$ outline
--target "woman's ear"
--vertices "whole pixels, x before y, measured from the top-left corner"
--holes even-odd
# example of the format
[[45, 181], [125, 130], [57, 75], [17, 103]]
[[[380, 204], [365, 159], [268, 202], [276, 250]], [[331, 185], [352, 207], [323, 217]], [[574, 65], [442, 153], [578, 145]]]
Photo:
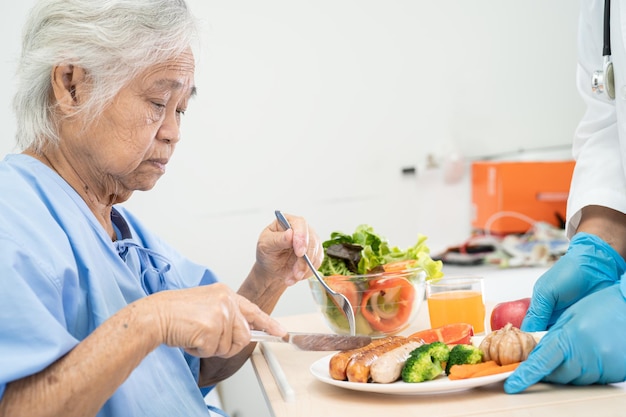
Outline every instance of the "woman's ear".
[[72, 114], [80, 103], [80, 98], [76, 91], [85, 90], [81, 88], [81, 84], [85, 82], [85, 74], [83, 68], [68, 64], [64, 64], [53, 67], [51, 75], [51, 80], [54, 96], [61, 111], [67, 114]]

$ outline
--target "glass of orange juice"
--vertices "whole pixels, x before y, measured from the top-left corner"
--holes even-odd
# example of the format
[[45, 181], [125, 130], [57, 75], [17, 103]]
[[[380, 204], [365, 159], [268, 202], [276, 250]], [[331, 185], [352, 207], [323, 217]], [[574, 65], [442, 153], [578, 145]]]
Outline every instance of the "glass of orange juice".
[[432, 328], [455, 323], [468, 323], [473, 326], [474, 334], [480, 334], [485, 332], [485, 308], [483, 296], [483, 278], [476, 276], [449, 276], [434, 282], [426, 281], [426, 293], [430, 322]]

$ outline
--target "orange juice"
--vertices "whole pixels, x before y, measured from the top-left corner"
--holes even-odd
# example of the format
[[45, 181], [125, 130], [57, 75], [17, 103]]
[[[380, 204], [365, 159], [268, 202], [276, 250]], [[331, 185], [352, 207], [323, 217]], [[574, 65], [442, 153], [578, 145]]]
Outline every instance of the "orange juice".
[[453, 323], [470, 323], [473, 327], [476, 335], [485, 331], [484, 325], [485, 319], [485, 308], [481, 293], [477, 291], [467, 291], [452, 291], [436, 293], [430, 295], [427, 300], [431, 327], [434, 328]]

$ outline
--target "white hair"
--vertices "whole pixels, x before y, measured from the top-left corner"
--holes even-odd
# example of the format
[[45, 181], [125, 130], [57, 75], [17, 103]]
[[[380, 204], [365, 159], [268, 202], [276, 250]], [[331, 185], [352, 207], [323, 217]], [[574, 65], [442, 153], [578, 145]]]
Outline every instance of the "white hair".
[[58, 143], [59, 139], [55, 117], [51, 80], [51, 71], [56, 65], [67, 64], [83, 68], [89, 78], [91, 93], [79, 110], [93, 119], [130, 80], [149, 67], [177, 56], [187, 50], [197, 39], [197, 25], [184, 0], [40, 0], [30, 13], [23, 32], [22, 53], [17, 73], [19, 81], [13, 104], [17, 119], [17, 144], [22, 149], [31, 148], [38, 153], [48, 143]]

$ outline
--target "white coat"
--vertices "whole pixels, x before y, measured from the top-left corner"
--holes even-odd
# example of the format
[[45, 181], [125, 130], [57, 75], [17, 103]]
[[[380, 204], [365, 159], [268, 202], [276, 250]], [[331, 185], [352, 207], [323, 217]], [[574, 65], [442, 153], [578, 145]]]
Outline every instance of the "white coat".
[[602, 69], [603, 25], [604, 0], [582, 0], [581, 5], [578, 44], [577, 88], [587, 106], [586, 111], [576, 130], [573, 145], [573, 155], [576, 161], [567, 207], [567, 234], [571, 237], [575, 232], [580, 220], [581, 209], [590, 205], [601, 205], [626, 214], [626, 1], [613, 0], [611, 6], [610, 32], [615, 81], [615, 100], [610, 100], [606, 93], [599, 95], [591, 90], [591, 80], [594, 71]]

